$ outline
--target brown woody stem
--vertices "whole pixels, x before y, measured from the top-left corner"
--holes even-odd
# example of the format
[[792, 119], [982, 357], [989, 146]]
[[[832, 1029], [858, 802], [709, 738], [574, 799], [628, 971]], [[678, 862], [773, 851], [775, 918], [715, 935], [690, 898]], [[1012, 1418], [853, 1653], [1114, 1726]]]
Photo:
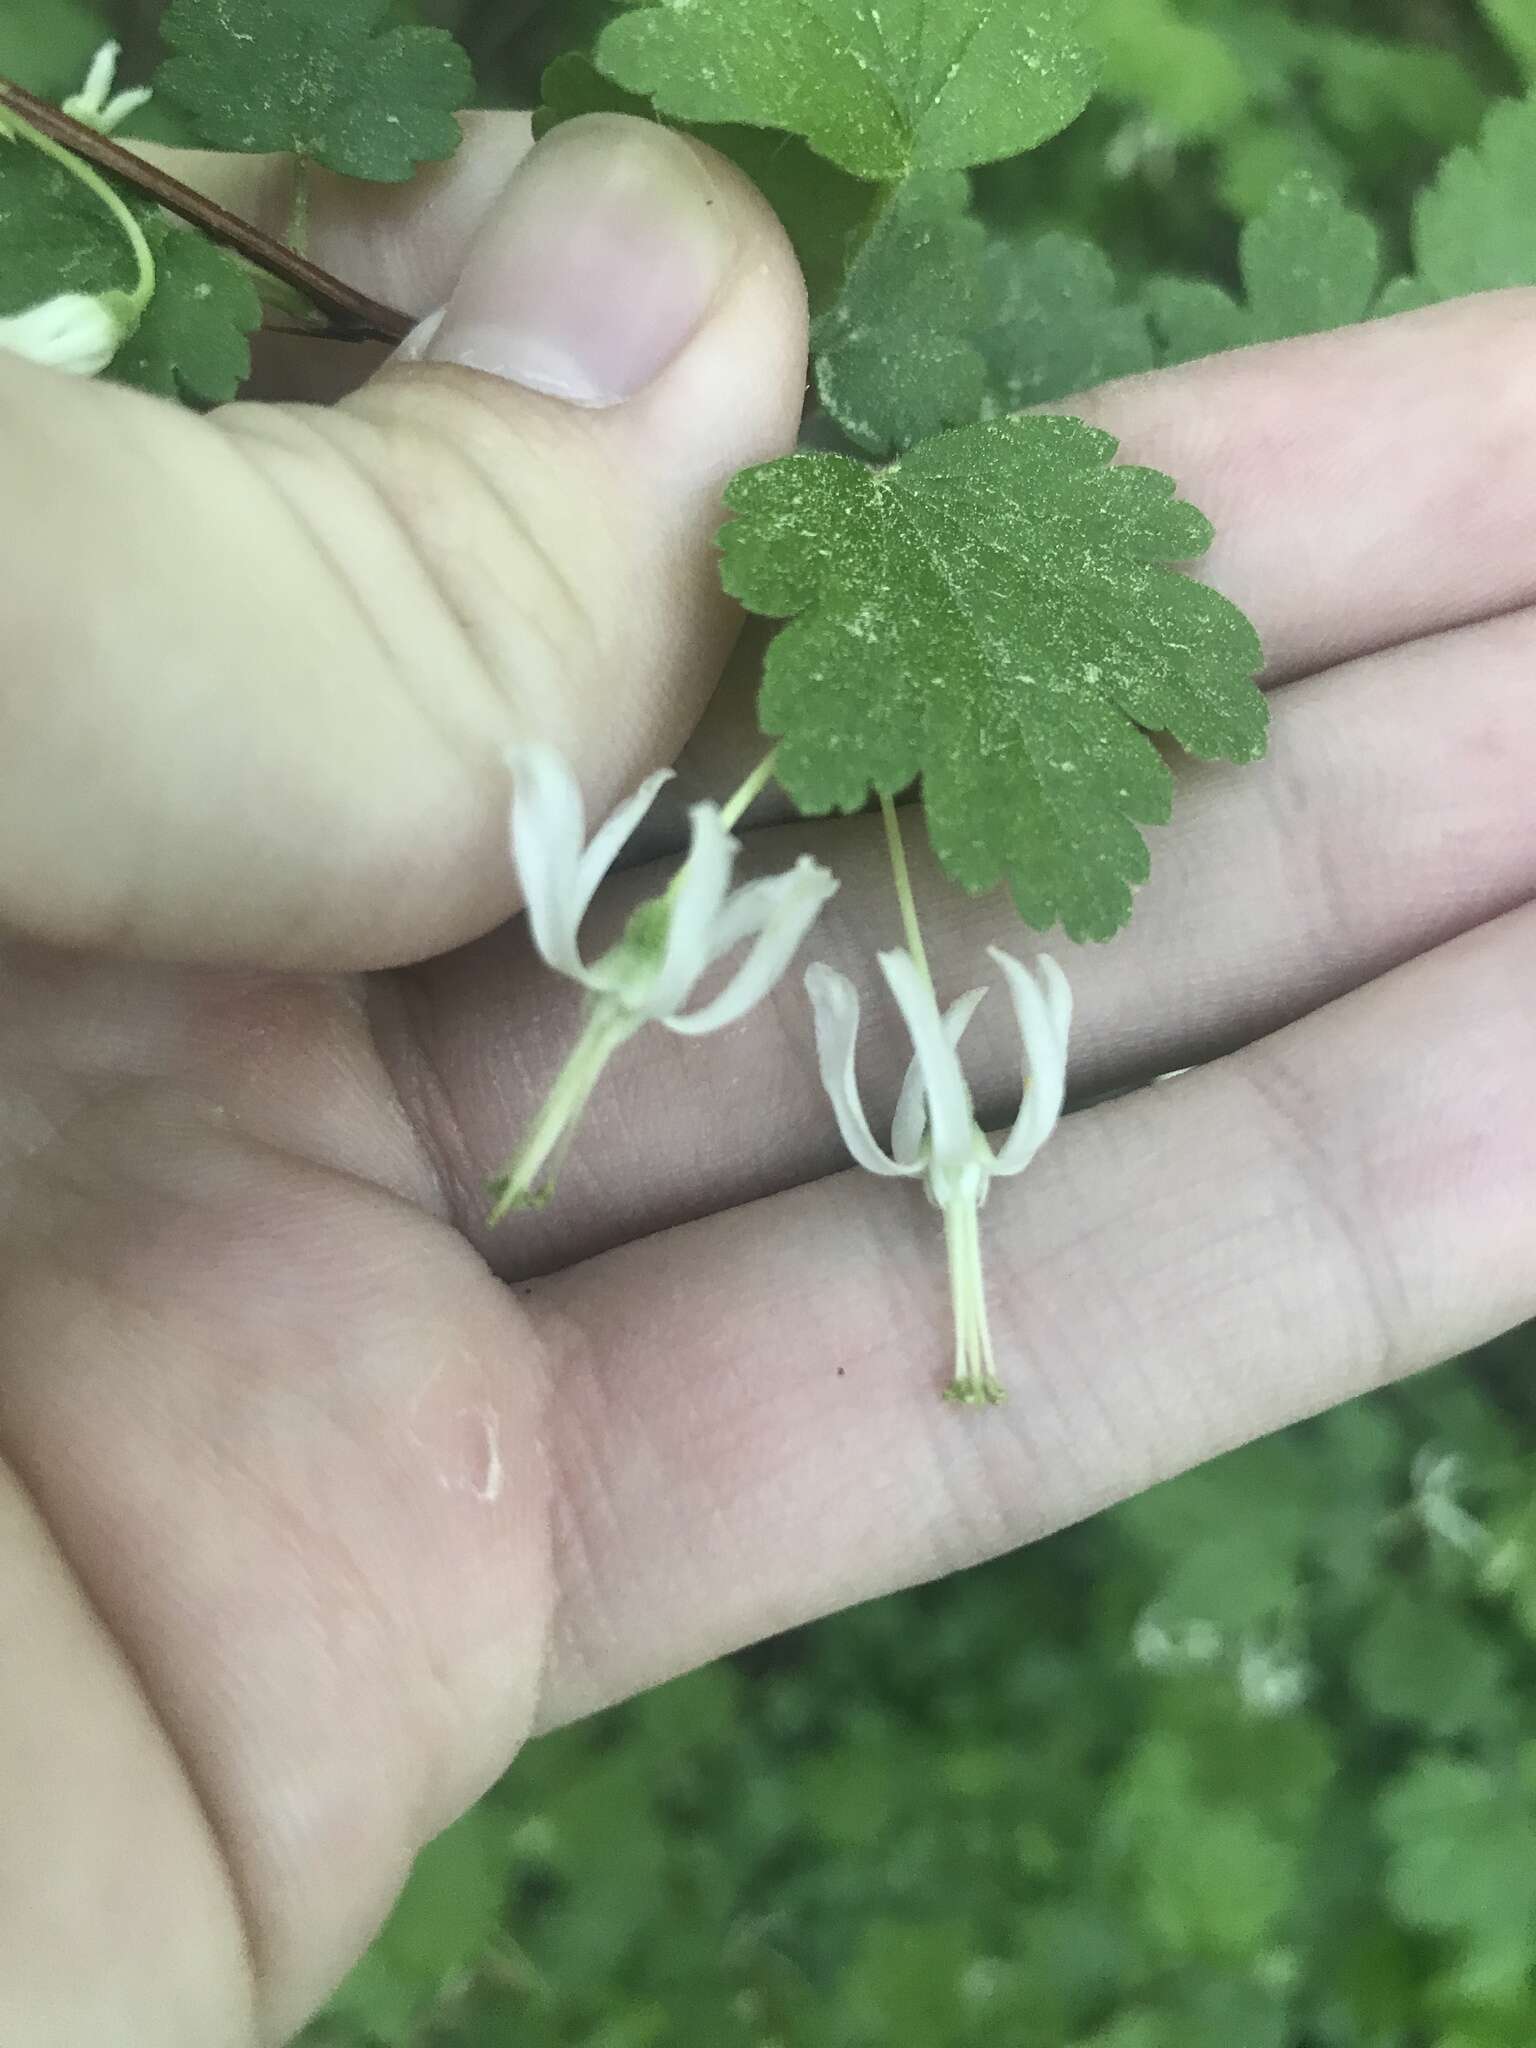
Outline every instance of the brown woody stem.
[[99, 170], [104, 171], [302, 293], [331, 320], [330, 339], [399, 343], [415, 323], [400, 311], [359, 292], [283, 244], [109, 138], [10, 81], [0, 77], [0, 105]]

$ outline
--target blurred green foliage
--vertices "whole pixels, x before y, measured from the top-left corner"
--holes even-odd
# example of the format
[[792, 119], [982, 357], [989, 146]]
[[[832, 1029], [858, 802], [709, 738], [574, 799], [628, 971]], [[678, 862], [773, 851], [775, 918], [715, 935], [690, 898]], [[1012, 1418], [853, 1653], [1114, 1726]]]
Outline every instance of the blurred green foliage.
[[1525, 1332], [1481, 1355], [1232, 1455], [1015, 1558], [797, 1633], [533, 1746], [488, 1800], [426, 1852], [392, 1924], [308, 2038], [313, 2047], [501, 2048], [1091, 2048], [1528, 2048], [1536, 2038], [1536, 1378], [1536, 1340]]
[[[535, 1745], [482, 1805], [425, 1851], [391, 1924], [306, 2039], [317, 2048], [1248, 2048], [1533, 2048], [1536, 2009], [1536, 1339], [1527, 1331], [1471, 1359], [1230, 1456], [1016, 1558], [802, 1631]], [[1514, 121], [1415, 224], [1413, 198], [1445, 152], [1474, 138], [1491, 103], [1536, 81], [1536, 0], [1094, 0], [1108, 84], [1085, 118], [1042, 151], [977, 179], [979, 210], [1011, 237], [1055, 228], [1099, 243], [1125, 278], [1166, 272], [1242, 290], [1239, 233], [1297, 170], [1320, 176], [1377, 227], [1387, 275], [1479, 260], [1455, 210], [1476, 177], [1503, 184], [1508, 232], [1519, 232], [1536, 170], [1511, 170]], [[452, 26], [472, 49], [486, 103], [532, 105], [549, 60], [590, 46], [608, 0], [400, 0], [400, 17]], [[156, 0], [10, 0], [0, 20], [0, 69], [47, 93], [70, 89], [105, 32], [125, 37], [131, 77], [153, 61]]]

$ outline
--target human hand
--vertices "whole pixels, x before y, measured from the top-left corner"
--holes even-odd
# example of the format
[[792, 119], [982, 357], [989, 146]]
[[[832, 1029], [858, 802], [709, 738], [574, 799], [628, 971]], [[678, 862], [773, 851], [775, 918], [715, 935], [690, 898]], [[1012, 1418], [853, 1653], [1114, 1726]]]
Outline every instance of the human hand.
[[[945, 1407], [946, 1281], [921, 1198], [844, 1172], [796, 986], [715, 1040], [640, 1039], [611, 1073], [548, 1213], [487, 1233], [482, 1192], [553, 1074], [576, 1015], [509, 919], [504, 744], [548, 736], [580, 763], [596, 808], [684, 744], [732, 640], [710, 550], [722, 480], [792, 441], [803, 381], [803, 305], [778, 231], [737, 180], [654, 131], [600, 122], [554, 153], [501, 200], [522, 131], [481, 120], [460, 163], [401, 194], [318, 191], [315, 254], [365, 288], [427, 310], [464, 282], [438, 344], [485, 361], [521, 311], [520, 369], [570, 376], [547, 305], [563, 255], [627, 305], [588, 302], [587, 325], [652, 337], [648, 362], [599, 362], [613, 405], [581, 408], [448, 363], [395, 366], [333, 411], [247, 405], [205, 422], [0, 358], [0, 430], [7, 453], [0, 848], [0, 1437], [9, 1642], [0, 1688], [0, 2039], [152, 2045], [283, 2040], [368, 1939], [416, 1848], [502, 1770], [523, 1738], [766, 1632], [1016, 1544], [1239, 1441], [1474, 1342], [1536, 1309], [1536, 987], [1532, 503], [1531, 297], [1514, 293], [1111, 387], [1081, 408], [1176, 477], [1222, 535], [1201, 571], [1246, 607], [1267, 638], [1276, 726], [1260, 769], [1189, 768], [1131, 929], [1110, 948], [1061, 953], [1077, 990], [1076, 1095], [1095, 1100], [985, 1212], [995, 1325], [1012, 1401], [982, 1418]], [[791, 825], [763, 806], [745, 856], [773, 869], [810, 847], [844, 878], [811, 950], [862, 978], [894, 930], [879, 828], [862, 819]], [[1005, 905], [959, 901], [928, 872], [924, 924], [942, 992], [966, 986], [985, 942], [1021, 943]], [[750, 719], [727, 690], [686, 747], [678, 797], [727, 789], [751, 754]], [[1017, 1055], [999, 1002], [967, 1038], [982, 1111], [1002, 1119]], [[202, 180], [280, 219], [282, 167], [202, 164]], [[893, 1019], [866, 1078], [888, 1112], [904, 1052]], [[611, 931], [656, 880], [637, 867], [593, 913]], [[576, 222], [618, 209], [616, 243]]]

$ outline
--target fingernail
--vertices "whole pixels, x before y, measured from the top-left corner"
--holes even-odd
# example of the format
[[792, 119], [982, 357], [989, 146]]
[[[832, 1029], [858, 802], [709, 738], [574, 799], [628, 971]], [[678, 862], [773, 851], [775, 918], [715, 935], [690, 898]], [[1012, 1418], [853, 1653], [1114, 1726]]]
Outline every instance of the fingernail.
[[651, 123], [600, 115], [555, 129], [527, 158], [477, 237], [463, 275], [438, 325], [417, 343], [421, 360], [466, 366], [585, 407], [612, 407], [646, 388], [679, 355], [709, 315], [737, 252], [727, 205], [701, 160], [683, 139]]

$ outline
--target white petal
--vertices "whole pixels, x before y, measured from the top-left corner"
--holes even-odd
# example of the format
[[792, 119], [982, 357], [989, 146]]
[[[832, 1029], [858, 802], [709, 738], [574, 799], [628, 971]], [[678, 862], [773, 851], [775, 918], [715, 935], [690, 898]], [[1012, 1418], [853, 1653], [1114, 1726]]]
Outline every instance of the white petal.
[[699, 1035], [734, 1024], [764, 999], [782, 976], [839, 883], [825, 868], [809, 857], [802, 857], [788, 874], [739, 890], [717, 921], [712, 950], [719, 958], [721, 932], [730, 929], [734, 943], [733, 910], [740, 921], [742, 899], [751, 898], [750, 910], [757, 922], [758, 938], [738, 970], [718, 996], [695, 1013], [662, 1019], [675, 1031], [688, 1035]]
[[[897, 1105], [892, 1132], [892, 1152], [897, 1161], [904, 1164], [919, 1160], [927, 1127], [927, 1104], [923, 1088], [921, 1064], [915, 1057], [909, 1067]], [[961, 1040], [987, 989], [978, 987], [957, 1000], [944, 1015], [944, 1028], [949, 1044], [958, 1051]]]
[[580, 979], [584, 973], [578, 950], [580, 867], [585, 826], [583, 800], [576, 778], [558, 750], [540, 741], [508, 748], [506, 757], [514, 782], [511, 816], [511, 844], [533, 939], [541, 956], [558, 971]]
[[721, 959], [743, 941], [761, 932], [775, 908], [783, 891], [810, 858], [805, 855], [795, 869], [783, 874], [756, 879], [734, 890], [721, 909], [710, 934], [710, 964]]
[[875, 1142], [862, 1105], [856, 1079], [856, 1051], [860, 1012], [859, 996], [847, 978], [819, 962], [807, 969], [805, 986], [812, 1005], [820, 1074], [845, 1144], [855, 1163], [869, 1172], [886, 1176], [909, 1176], [921, 1170], [915, 1166], [898, 1165]]
[[657, 1019], [676, 1015], [709, 965], [711, 957], [711, 939], [728, 892], [738, 844], [722, 822], [718, 806], [704, 802], [690, 809], [692, 836], [689, 854], [675, 884], [663, 956], [643, 1000], [644, 1013]]
[[62, 103], [62, 111], [88, 123], [105, 109], [114, 84], [121, 47], [116, 40], [108, 40], [97, 50], [91, 62], [85, 82], [80, 92]]
[[97, 124], [105, 135], [113, 135], [120, 126], [154, 99], [154, 91], [149, 86], [126, 90], [116, 95], [102, 111]]
[[19, 314], [0, 319], [0, 349], [76, 376], [96, 376], [110, 363], [124, 340], [123, 329], [99, 298], [81, 293], [65, 293], [40, 303]]
[[993, 1171], [1004, 1176], [1018, 1173], [1028, 1166], [1059, 1121], [1065, 1094], [1068, 1042], [1072, 1012], [1071, 991], [1065, 975], [1053, 958], [1042, 954], [1037, 963], [1038, 981], [1016, 959], [993, 947], [989, 953], [1006, 975], [1021, 1033], [1026, 1071], [1022, 1104], [1011, 1133], [998, 1152]]
[[929, 1162], [943, 1174], [962, 1172], [975, 1161], [977, 1133], [972, 1103], [955, 1047], [949, 1042], [932, 988], [910, 955], [903, 950], [879, 954], [880, 967], [901, 1010], [912, 1040], [928, 1110]]
[[660, 770], [647, 777], [633, 795], [620, 804], [597, 831], [578, 862], [575, 889], [575, 923], [578, 928], [599, 886], [613, 866], [619, 854], [653, 804], [661, 788], [672, 776], [672, 770]]

